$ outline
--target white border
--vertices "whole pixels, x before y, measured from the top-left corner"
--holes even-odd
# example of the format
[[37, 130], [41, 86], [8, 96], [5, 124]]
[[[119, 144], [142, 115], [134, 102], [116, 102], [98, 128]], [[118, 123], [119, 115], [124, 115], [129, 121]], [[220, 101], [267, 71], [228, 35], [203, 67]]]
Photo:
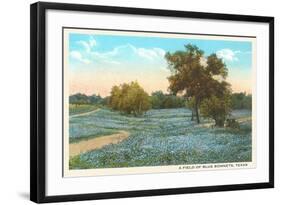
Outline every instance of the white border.
[[[46, 196], [106, 192], [169, 188], [189, 187], [246, 183], [269, 182], [268, 166], [269, 162], [269, 130], [268, 123], [263, 123], [269, 121], [269, 81], [269, 31], [268, 24], [264, 23], [254, 23], [227, 21], [191, 19], [170, 17], [136, 16], [121, 14], [107, 14], [84, 12], [75, 12], [55, 10], [47, 10], [46, 23], [46, 76], [47, 87], [46, 92], [47, 96], [46, 155]], [[166, 32], [195, 33], [202, 33], [215, 34], [234, 35], [257, 36], [257, 94], [256, 98], [257, 112], [257, 167], [253, 169], [231, 170], [192, 172], [132, 175], [71, 178], [63, 178], [62, 173], [62, 60], [61, 56], [62, 52], [62, 27], [75, 27], [96, 28], [130, 30], [140, 30]]]

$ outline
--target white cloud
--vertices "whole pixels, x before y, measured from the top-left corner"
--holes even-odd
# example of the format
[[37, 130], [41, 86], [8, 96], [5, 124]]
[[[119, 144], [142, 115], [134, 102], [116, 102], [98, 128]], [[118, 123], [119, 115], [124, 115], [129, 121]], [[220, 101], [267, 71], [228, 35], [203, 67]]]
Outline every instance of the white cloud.
[[92, 55], [95, 59], [95, 57], [98, 58], [105, 60], [108, 60], [109, 58], [113, 58], [122, 53], [124, 53], [124, 51], [125, 51], [127, 47], [126, 45], [122, 45], [122, 46], [115, 47], [113, 50], [106, 52], [91, 52]]
[[86, 52], [90, 52], [91, 50], [91, 48], [89, 44], [85, 41], [84, 41], [80, 40], [82, 41], [77, 41], [77, 44], [82, 46], [85, 50]]
[[70, 57], [72, 57], [72, 58], [81, 62], [85, 64], [89, 64], [90, 62], [91, 61], [85, 58], [83, 58], [82, 54], [78, 51], [71, 51], [70, 53]]
[[125, 44], [127, 45], [122, 45], [116, 47], [110, 51], [101, 53], [102, 52], [91, 52], [91, 57], [95, 60], [106, 62], [108, 63], [119, 64], [123, 62], [129, 61], [129, 59], [134, 60], [140, 60], [144, 61], [155, 62], [164, 61], [164, 56], [166, 52], [163, 49], [159, 48], [153, 48], [149, 49], [145, 48], [138, 48], [130, 44]]
[[118, 46], [109, 51], [105, 52], [98, 52], [92, 49], [98, 44], [92, 36], [89, 41], [77, 41], [76, 43], [82, 46], [85, 50], [80, 51], [75, 50], [70, 52], [70, 56], [75, 59], [85, 64], [93, 63], [104, 64], [119, 65], [123, 63], [152, 64], [162, 65], [166, 68], [165, 60], [164, 58], [166, 51], [160, 48], [145, 48], [137, 47], [131, 44], [127, 44]]
[[238, 59], [236, 55], [236, 54], [242, 52], [240, 51], [234, 51], [230, 49], [222, 49], [216, 52], [216, 53], [218, 57], [222, 58], [226, 61], [238, 61]]
[[91, 52], [90, 54], [92, 59], [96, 62], [100, 62], [112, 64], [120, 64], [120, 62], [116, 60], [113, 60], [115, 55], [117, 54], [117, 51], [114, 50], [112, 51], [102, 53], [98, 52]]
[[90, 39], [87, 41], [81, 40], [76, 42], [77, 44], [82, 46], [88, 54], [89, 53], [92, 51], [93, 47], [94, 47], [98, 44], [97, 43], [93, 36], [90, 36]]
[[165, 54], [165, 51], [163, 49], [159, 48], [153, 48], [149, 49], [143, 48], [135, 48], [134, 50], [138, 56], [151, 60], [154, 60], [160, 58], [164, 58]]
[[89, 44], [91, 48], [92, 47], [93, 47], [97, 45], [97, 43], [93, 36], [90, 36]]

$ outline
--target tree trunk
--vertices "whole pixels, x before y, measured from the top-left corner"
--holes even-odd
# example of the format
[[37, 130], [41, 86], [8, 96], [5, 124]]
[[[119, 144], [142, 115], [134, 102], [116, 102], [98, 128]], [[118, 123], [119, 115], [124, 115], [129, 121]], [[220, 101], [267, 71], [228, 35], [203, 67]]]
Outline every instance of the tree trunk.
[[196, 100], [195, 105], [195, 112], [197, 120], [198, 125], [200, 123], [199, 112], [199, 104], [198, 100]]
[[191, 121], [194, 121], [194, 109], [192, 107], [192, 112]]
[[220, 127], [224, 127], [224, 125], [225, 119], [223, 118], [217, 118], [219, 119], [215, 119], [215, 126]]

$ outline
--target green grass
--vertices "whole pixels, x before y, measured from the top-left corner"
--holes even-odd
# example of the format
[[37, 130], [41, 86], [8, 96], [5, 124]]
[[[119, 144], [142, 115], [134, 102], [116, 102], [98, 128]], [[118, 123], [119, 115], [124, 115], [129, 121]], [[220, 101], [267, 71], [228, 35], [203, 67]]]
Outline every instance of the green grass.
[[103, 132], [100, 134], [81, 136], [78, 138], [69, 138], [69, 143], [77, 143], [81, 141], [84, 141], [92, 139], [98, 137], [106, 135], [109, 135], [114, 134], [119, 132], [116, 130], [108, 130], [110, 131]]
[[80, 104], [82, 105], [74, 104], [69, 104], [69, 115], [72, 115], [79, 114], [92, 111], [98, 108], [98, 106], [90, 104]]
[[80, 160], [80, 157], [78, 156], [73, 156], [75, 157], [71, 157], [69, 160], [69, 169], [74, 169], [76, 167], [80, 167], [82, 169], [86, 169], [91, 168], [90, 164], [84, 161]]

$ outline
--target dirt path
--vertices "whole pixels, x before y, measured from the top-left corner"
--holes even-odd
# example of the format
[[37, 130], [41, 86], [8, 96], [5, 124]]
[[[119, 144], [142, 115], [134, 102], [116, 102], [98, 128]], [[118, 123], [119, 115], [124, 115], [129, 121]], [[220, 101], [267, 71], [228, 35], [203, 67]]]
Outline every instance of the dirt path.
[[84, 116], [94, 113], [100, 110], [100, 108], [98, 108], [94, 110], [93, 111], [81, 113], [72, 115], [69, 116], [69, 118], [77, 117]]
[[125, 131], [118, 131], [120, 132], [115, 134], [103, 136], [88, 140], [83, 141], [76, 143], [69, 144], [69, 151], [70, 157], [72, 157], [80, 154], [85, 152], [101, 148], [106, 145], [112, 144], [116, 144], [120, 142], [129, 137], [129, 132]]

